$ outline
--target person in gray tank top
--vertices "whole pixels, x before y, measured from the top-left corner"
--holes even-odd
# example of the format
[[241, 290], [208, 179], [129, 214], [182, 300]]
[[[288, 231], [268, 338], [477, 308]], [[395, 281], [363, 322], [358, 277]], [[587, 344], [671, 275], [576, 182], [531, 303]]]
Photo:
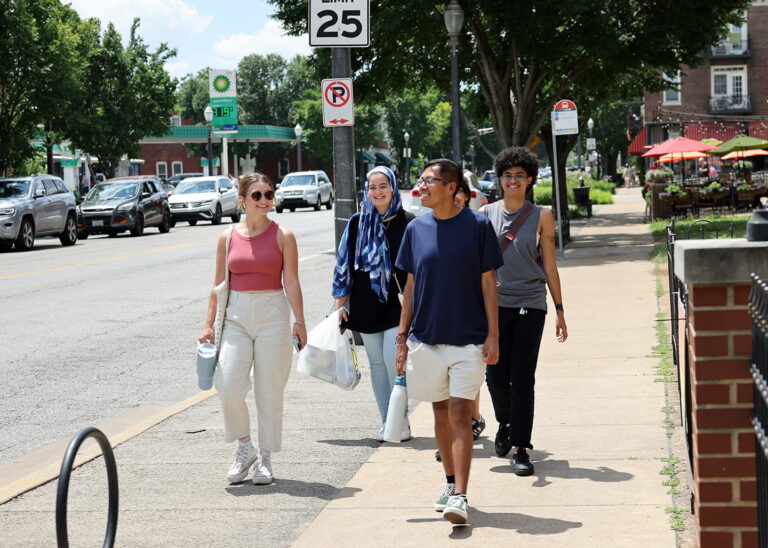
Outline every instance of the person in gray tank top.
[[559, 275], [557, 269], [555, 249], [555, 225], [552, 210], [532, 205], [533, 188], [538, 172], [538, 158], [525, 147], [510, 147], [500, 152], [494, 160], [494, 167], [503, 191], [503, 199], [481, 209], [489, 218], [499, 239], [505, 264], [496, 270], [499, 310], [499, 362], [486, 368], [486, 380], [499, 426], [495, 441], [495, 449], [498, 456], [505, 457], [514, 446], [513, 470], [516, 475], [525, 476], [533, 474], [533, 466], [526, 450], [532, 449], [531, 440], [533, 422], [535, 373], [547, 309], [546, 296], [548, 287], [553, 300], [557, 316], [555, 323], [557, 341], [564, 342], [567, 337]]

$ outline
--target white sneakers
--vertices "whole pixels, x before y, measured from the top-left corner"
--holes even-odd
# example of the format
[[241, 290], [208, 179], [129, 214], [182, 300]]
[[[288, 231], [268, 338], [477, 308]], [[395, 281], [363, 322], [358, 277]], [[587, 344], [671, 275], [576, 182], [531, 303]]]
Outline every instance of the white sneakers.
[[248, 474], [249, 468], [255, 463], [254, 469], [253, 484], [260, 485], [272, 484], [273, 478], [271, 459], [271, 452], [263, 450], [259, 451], [253, 445], [250, 439], [246, 442], [242, 442], [238, 441], [238, 449], [234, 461], [230, 467], [227, 476], [229, 483], [232, 484], [242, 482]]
[[384, 440], [384, 436], [385, 424], [382, 424], [382, 425], [379, 431], [376, 435], [374, 439], [379, 442], [383, 442]]
[[234, 461], [230, 467], [227, 476], [229, 483], [238, 483], [244, 480], [248, 473], [250, 467], [257, 459], [259, 454], [250, 439], [245, 442], [238, 441], [238, 449]]
[[253, 485], [265, 485], [273, 483], [273, 477], [271, 461], [271, 452], [262, 450], [260, 453], [260, 459], [254, 467], [254, 475], [252, 481]]
[[[409, 422], [407, 418], [405, 418], [403, 428], [401, 435], [401, 441], [404, 442], [410, 440], [412, 436]], [[383, 423], [379, 431], [376, 435], [374, 439], [379, 442], [384, 442], [384, 434], [385, 426]]]

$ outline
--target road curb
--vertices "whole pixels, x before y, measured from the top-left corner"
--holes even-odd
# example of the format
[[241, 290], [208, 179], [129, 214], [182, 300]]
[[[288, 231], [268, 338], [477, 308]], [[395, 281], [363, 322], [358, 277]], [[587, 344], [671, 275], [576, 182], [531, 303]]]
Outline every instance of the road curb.
[[[38, 460], [37, 456], [26, 455], [1, 467], [8, 471], [11, 481], [0, 486], [0, 506], [26, 492], [36, 488], [48, 482], [58, 478], [63, 456], [62, 448], [67, 446], [71, 437], [50, 444], [38, 450], [48, 456], [43, 464], [33, 472], [14, 479], [13, 468], [23, 469], [29, 466], [28, 460], [33, 459]], [[165, 407], [148, 415], [144, 418], [116, 432], [106, 433], [113, 448], [171, 417], [213, 396], [216, 392], [212, 390], [201, 392], [178, 403]], [[101, 452], [97, 444], [86, 442], [79, 452], [74, 464], [74, 469], [100, 456]], [[101, 425], [118, 417], [95, 424], [97, 428], [102, 429]], [[151, 410], [155, 410], [157, 406], [146, 406]], [[55, 448], [59, 450], [54, 453]]]

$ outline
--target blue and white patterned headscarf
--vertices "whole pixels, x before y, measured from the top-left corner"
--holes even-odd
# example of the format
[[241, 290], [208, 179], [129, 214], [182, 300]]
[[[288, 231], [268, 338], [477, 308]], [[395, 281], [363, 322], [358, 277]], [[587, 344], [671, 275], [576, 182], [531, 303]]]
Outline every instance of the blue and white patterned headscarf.
[[[367, 173], [362, 206], [359, 220], [354, 260], [354, 268], [369, 273], [372, 287], [381, 303], [387, 302], [389, 285], [392, 274], [392, 264], [388, 242], [382, 220], [391, 217], [402, 209], [401, 198], [394, 173], [386, 166], [377, 166]], [[332, 296], [338, 298], [348, 295], [351, 289], [352, 279], [348, 249], [349, 223], [340, 241], [334, 273]], [[383, 215], [379, 214], [373, 203], [368, 198], [368, 183], [372, 174], [382, 173], [387, 177], [392, 188], [392, 200], [388, 209]]]

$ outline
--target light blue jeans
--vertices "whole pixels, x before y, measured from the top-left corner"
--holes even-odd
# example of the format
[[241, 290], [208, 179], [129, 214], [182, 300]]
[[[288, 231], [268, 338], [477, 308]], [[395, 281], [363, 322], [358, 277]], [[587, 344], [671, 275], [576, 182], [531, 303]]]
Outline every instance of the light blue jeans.
[[398, 328], [397, 326], [381, 332], [371, 334], [361, 333], [371, 370], [371, 381], [374, 394], [380, 412], [382, 424], [386, 422], [388, 406], [391, 393], [396, 375], [395, 366], [395, 347]]

